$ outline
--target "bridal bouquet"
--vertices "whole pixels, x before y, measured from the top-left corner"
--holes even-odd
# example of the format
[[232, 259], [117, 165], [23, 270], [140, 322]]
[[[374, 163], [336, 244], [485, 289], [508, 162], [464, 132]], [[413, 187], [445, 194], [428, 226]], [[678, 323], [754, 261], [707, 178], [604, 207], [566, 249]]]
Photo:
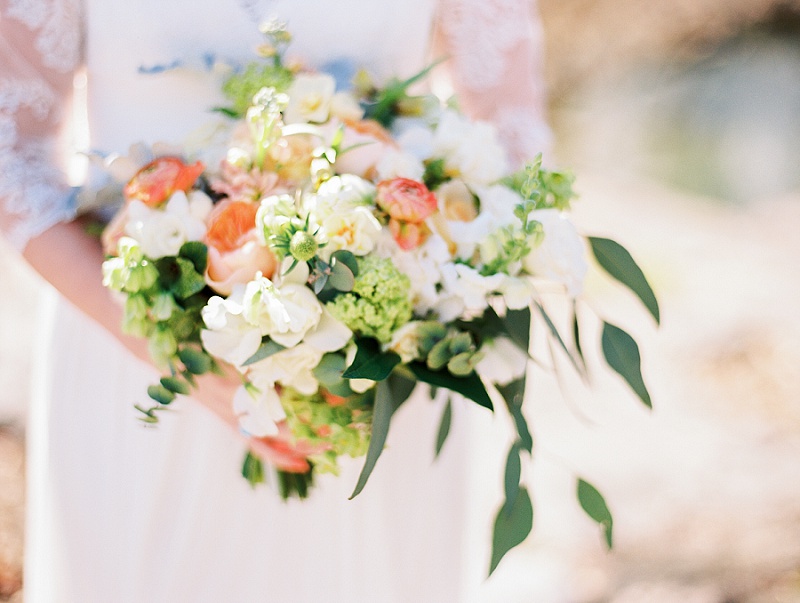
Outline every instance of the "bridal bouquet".
[[[361, 73], [350, 90], [339, 90], [332, 75], [285, 66], [281, 53], [289, 38], [284, 29], [269, 30], [265, 58], [232, 75], [223, 88], [232, 105], [221, 110], [228, 120], [222, 144], [159, 154], [125, 164], [122, 208], [103, 233], [109, 256], [103, 267], [104, 284], [125, 299], [125, 331], [147, 338], [154, 358], [166, 375], [147, 391], [154, 405], [139, 408], [148, 423], [179, 394], [190, 394], [197, 375], [230, 365], [243, 381], [232, 403], [244, 433], [259, 440], [268, 454], [246, 456], [243, 473], [254, 484], [276, 476], [281, 495], [306, 497], [316, 472], [336, 472], [339, 456], [366, 457], [353, 497], [362, 490], [384, 447], [392, 415], [419, 382], [459, 395], [491, 410], [496, 402], [506, 404], [519, 435], [509, 454], [505, 480], [506, 502], [497, 514], [492, 569], [531, 529], [532, 505], [520, 475], [520, 458], [533, 449], [522, 407], [532, 314], [542, 318], [551, 338], [581, 374], [585, 371], [577, 319], [569, 338], [561, 334], [540, 301], [539, 291], [558, 289], [569, 299], [581, 292], [587, 243], [602, 267], [637, 293], [658, 321], [658, 306], [646, 280], [627, 252], [612, 240], [580, 237], [566, 214], [573, 196], [570, 174], [542, 169], [540, 156], [518, 171], [512, 170], [494, 129], [426, 96], [409, 96], [409, 87], [425, 74], [379, 88]], [[649, 397], [640, 373], [638, 348], [632, 338], [616, 326], [604, 324], [602, 347], [608, 362], [649, 406]], [[579, 479], [578, 496], [585, 511], [603, 526], [610, 547], [613, 521], [602, 497], [589, 483]], [[440, 449], [449, 431], [449, 401], [435, 446]]]

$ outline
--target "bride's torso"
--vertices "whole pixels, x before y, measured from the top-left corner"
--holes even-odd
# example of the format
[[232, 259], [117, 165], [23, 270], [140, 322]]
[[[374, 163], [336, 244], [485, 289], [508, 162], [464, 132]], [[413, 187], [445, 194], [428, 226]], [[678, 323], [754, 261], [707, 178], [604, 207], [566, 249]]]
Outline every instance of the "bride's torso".
[[[257, 26], [271, 17], [287, 22], [294, 39], [286, 55], [314, 67], [342, 60], [367, 69], [380, 80], [393, 75], [406, 76], [415, 72], [427, 61], [436, 0], [405, 0], [391, 3], [374, 0], [140, 0], [133, 2], [110, 2], [106, 0], [86, 0], [87, 32], [86, 52], [89, 87], [89, 121], [93, 148], [103, 151], [123, 151], [133, 142], [180, 142], [187, 133], [201, 124], [210, 107], [220, 104], [220, 64], [242, 64], [256, 58], [255, 49], [263, 39]], [[183, 68], [160, 70], [180, 63]]]

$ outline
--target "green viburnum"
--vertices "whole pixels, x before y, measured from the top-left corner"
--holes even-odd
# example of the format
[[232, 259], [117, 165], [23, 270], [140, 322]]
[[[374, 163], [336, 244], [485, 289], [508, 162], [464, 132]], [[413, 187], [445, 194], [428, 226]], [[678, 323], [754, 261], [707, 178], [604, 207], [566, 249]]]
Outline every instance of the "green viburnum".
[[383, 343], [387, 343], [391, 340], [393, 332], [412, 318], [412, 304], [409, 298], [410, 281], [408, 277], [400, 272], [389, 259], [369, 255], [358, 259], [358, 272], [351, 292], [341, 294], [326, 304], [327, 309], [338, 320], [360, 335], [372, 337]]
[[338, 474], [339, 470], [337, 457], [344, 454], [353, 457], [363, 456], [367, 452], [371, 428], [372, 414], [369, 395], [361, 395], [344, 398], [333, 398], [329, 401], [319, 393], [310, 396], [301, 394], [291, 388], [285, 388], [281, 394], [281, 401], [287, 416], [287, 423], [296, 438], [322, 451], [308, 457], [314, 466], [314, 471]]

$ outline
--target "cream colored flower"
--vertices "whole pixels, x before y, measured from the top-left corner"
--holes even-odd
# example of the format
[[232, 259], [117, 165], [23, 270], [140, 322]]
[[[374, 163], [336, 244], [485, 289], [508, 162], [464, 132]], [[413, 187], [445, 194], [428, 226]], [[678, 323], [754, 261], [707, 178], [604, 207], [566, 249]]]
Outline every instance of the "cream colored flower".
[[329, 118], [331, 102], [335, 89], [335, 79], [328, 74], [298, 74], [287, 91], [289, 102], [283, 113], [285, 123], [323, 123]]

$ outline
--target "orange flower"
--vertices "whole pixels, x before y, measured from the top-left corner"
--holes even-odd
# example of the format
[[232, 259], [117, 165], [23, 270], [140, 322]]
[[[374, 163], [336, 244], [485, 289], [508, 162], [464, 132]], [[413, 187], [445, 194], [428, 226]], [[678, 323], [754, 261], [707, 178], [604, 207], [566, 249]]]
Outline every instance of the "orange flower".
[[255, 219], [258, 208], [258, 204], [242, 201], [225, 201], [217, 206], [210, 217], [206, 240], [208, 247], [208, 266], [206, 272], [206, 281], [212, 289], [224, 295], [230, 295], [235, 284], [250, 282], [258, 271], [268, 278], [273, 275], [278, 263], [270, 249], [260, 244], [257, 237], [255, 226]]
[[437, 200], [434, 194], [421, 182], [406, 178], [397, 177], [389, 180], [385, 180], [377, 184], [376, 203], [382, 209], [394, 220], [411, 223], [421, 223], [437, 209]]
[[137, 199], [151, 207], [155, 207], [168, 200], [173, 193], [180, 190], [187, 191], [191, 188], [206, 167], [199, 161], [191, 165], [185, 164], [181, 159], [174, 157], [161, 157], [154, 160], [140, 169], [124, 188], [124, 195], [127, 200]]
[[400, 248], [406, 251], [414, 249], [423, 244], [427, 239], [431, 232], [425, 223], [413, 223], [390, 219], [388, 225], [393, 238]]

